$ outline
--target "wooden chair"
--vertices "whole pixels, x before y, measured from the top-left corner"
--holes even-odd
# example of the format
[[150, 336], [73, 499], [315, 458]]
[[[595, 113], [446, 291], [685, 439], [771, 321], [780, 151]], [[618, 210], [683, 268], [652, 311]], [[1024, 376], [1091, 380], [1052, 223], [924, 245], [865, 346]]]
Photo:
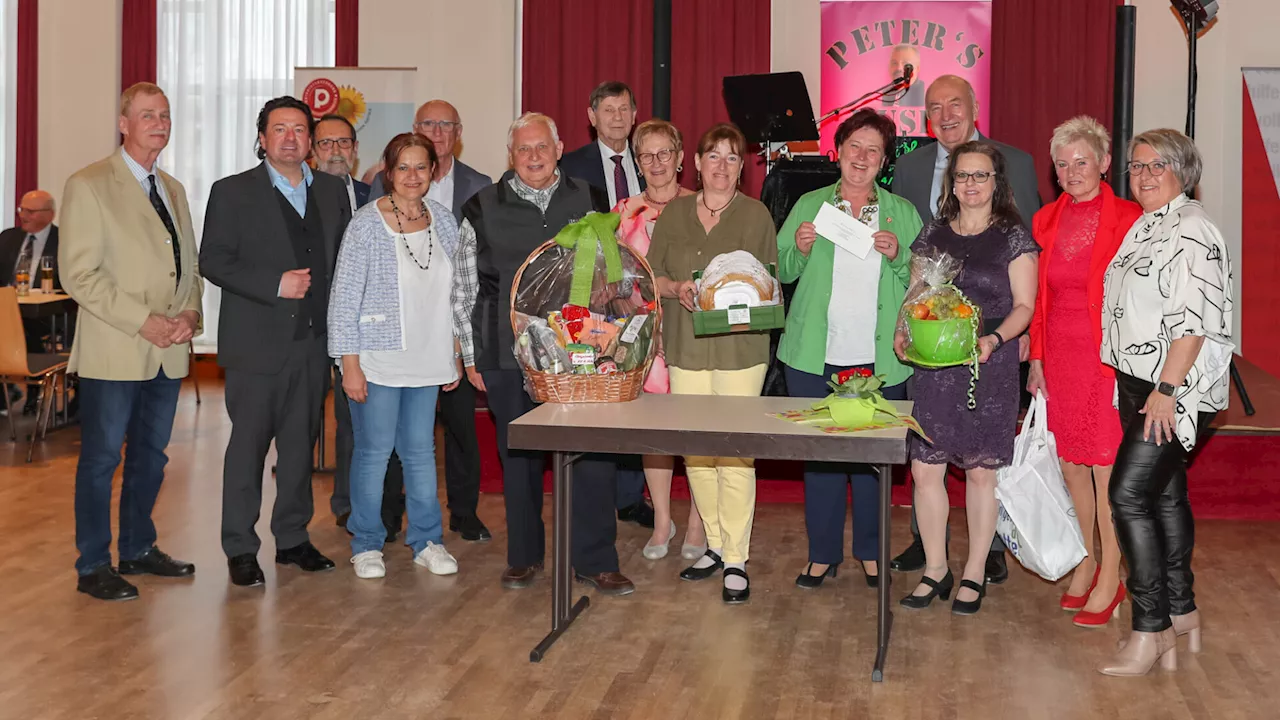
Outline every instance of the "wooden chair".
[[[2, 287], [0, 291], [0, 384], [38, 384], [40, 388], [40, 398], [36, 416], [36, 422], [31, 434], [26, 460], [31, 463], [37, 436], [44, 437], [47, 433], [58, 377], [66, 374], [69, 358], [68, 354], [28, 353], [20, 310], [15, 287]], [[7, 390], [4, 395], [9, 418], [11, 441], [17, 441], [13, 407]]]

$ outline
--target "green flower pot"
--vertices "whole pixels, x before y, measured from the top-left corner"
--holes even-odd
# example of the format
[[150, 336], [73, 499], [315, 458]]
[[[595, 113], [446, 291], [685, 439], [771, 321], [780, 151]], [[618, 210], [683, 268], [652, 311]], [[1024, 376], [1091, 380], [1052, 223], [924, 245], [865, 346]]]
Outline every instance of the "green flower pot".
[[959, 363], [969, 360], [976, 346], [976, 333], [971, 318], [957, 318], [946, 320], [927, 320], [908, 318], [908, 324], [911, 335], [911, 346], [915, 354], [927, 362], [936, 364]]

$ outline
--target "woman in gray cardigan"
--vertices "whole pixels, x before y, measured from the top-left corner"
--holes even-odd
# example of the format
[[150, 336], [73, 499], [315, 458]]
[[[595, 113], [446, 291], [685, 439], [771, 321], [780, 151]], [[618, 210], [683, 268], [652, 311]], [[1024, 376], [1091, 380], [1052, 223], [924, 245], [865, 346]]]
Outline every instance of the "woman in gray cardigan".
[[393, 448], [403, 463], [409, 527], [405, 538], [416, 563], [439, 575], [457, 573], [457, 562], [443, 547], [442, 518], [437, 489], [434, 429], [438, 392], [454, 390], [460, 379], [457, 335], [465, 330], [452, 315], [453, 257], [458, 245], [457, 226], [448, 209], [425, 197], [438, 159], [432, 144], [418, 135], [407, 133], [394, 137], [383, 153], [390, 193], [356, 212], [343, 237], [331, 291], [328, 318], [328, 353], [342, 364], [343, 388], [350, 399], [354, 444], [350, 476], [352, 509], [347, 528], [353, 533], [351, 561], [359, 578], [379, 578], [386, 575], [382, 549], [386, 534], [380, 519], [383, 479]]

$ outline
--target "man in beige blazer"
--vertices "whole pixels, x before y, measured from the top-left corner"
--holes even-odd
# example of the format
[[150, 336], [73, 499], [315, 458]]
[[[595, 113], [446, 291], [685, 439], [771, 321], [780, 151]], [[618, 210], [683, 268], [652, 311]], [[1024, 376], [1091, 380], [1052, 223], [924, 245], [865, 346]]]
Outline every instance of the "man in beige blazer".
[[[73, 174], [65, 186], [59, 260], [63, 286], [80, 306], [69, 371], [79, 373], [82, 438], [75, 493], [78, 590], [102, 600], [128, 600], [138, 597], [138, 589], [120, 575], [143, 574], [176, 577], [193, 576], [194, 565], [173, 559], [156, 547], [156, 529], [150, 517], [163, 479], [166, 454], [182, 378], [188, 374], [188, 343], [200, 329], [202, 281], [185, 189], [177, 180], [157, 168], [155, 160], [168, 143], [171, 126], [169, 103], [160, 87], [139, 82], [122, 93], [118, 128], [124, 139], [121, 150]], [[110, 512], [112, 482], [126, 439], [124, 476], [119, 508], [118, 571], [112, 566]]]

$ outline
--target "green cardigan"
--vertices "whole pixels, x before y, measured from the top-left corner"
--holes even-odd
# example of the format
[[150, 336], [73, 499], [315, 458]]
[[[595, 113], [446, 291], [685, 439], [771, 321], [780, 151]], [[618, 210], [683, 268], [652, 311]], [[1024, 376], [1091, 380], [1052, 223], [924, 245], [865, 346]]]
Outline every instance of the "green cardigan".
[[[799, 281], [792, 300], [777, 354], [778, 359], [797, 370], [818, 375], [825, 375], [828, 308], [831, 297], [835, 244], [819, 235], [807, 257], [798, 251], [794, 235], [802, 222], [813, 222], [822, 204], [834, 201], [838, 184], [806, 193], [796, 203], [778, 234], [779, 280], [784, 283]], [[898, 360], [893, 350], [894, 333], [909, 279], [910, 267], [910, 247], [922, 228], [922, 222], [912, 203], [877, 186], [881, 229], [893, 232], [898, 238], [900, 250], [896, 259], [891, 262], [883, 256], [879, 281], [876, 332], [875, 372], [884, 378], [887, 387], [905, 382], [913, 371]]]

